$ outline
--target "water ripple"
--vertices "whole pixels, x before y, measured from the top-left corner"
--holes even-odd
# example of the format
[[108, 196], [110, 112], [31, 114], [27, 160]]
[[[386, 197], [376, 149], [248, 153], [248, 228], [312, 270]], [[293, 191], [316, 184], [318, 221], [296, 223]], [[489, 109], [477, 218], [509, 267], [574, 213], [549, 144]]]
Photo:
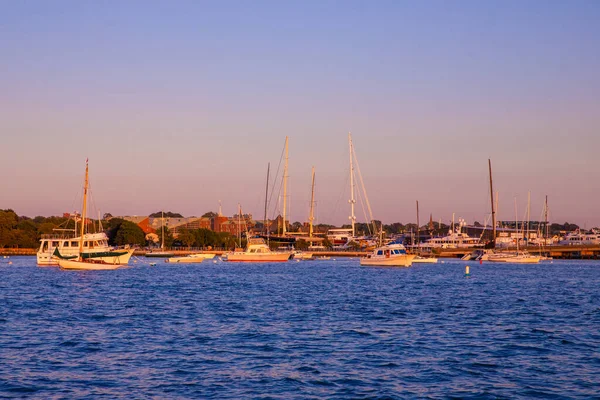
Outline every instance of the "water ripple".
[[454, 261], [405, 269], [359, 267], [357, 260], [260, 265], [213, 263], [199, 266], [139, 265], [116, 271], [76, 272], [36, 267], [34, 258], [15, 258], [12, 265], [0, 265], [0, 397], [67, 398], [77, 397], [138, 398], [293, 399], [319, 398], [350, 399], [446, 398], [451, 399], [544, 398], [598, 398], [600, 391], [600, 294], [600, 265], [593, 262], [560, 262], [530, 266], [510, 265], [473, 265], [470, 278], [464, 278], [464, 263]]

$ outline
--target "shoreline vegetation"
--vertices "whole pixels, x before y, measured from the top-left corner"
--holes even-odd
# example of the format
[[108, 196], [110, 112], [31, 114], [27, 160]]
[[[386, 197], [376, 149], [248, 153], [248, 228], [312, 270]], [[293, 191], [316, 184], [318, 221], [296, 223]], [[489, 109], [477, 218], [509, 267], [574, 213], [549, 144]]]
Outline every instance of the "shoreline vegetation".
[[[0, 210], [0, 255], [36, 254], [39, 245], [39, 241], [42, 235], [56, 233], [55, 229], [59, 227], [66, 229], [75, 229], [75, 220], [67, 216], [52, 216], [48, 217], [38, 216], [32, 218], [18, 215], [11, 209]], [[245, 240], [240, 243], [237, 235], [227, 232], [215, 232], [206, 228], [184, 230], [175, 238], [167, 226], [165, 228], [165, 247], [175, 251], [181, 251], [183, 255], [188, 249], [209, 250], [213, 251], [228, 250], [237, 247], [243, 247]], [[89, 226], [106, 233], [111, 245], [120, 246], [128, 245], [138, 247], [136, 254], [143, 254], [145, 250], [155, 246], [156, 239], [162, 240], [160, 229], [156, 232], [154, 241], [148, 240], [148, 235], [135, 223], [119, 218], [113, 218], [108, 212], [101, 221], [90, 219], [86, 221]], [[420, 227], [413, 223], [404, 224], [397, 222], [390, 224], [383, 224], [383, 229], [386, 234], [409, 234], [416, 231], [427, 232], [432, 236], [446, 235], [450, 226], [445, 224], [430, 223]], [[577, 225], [568, 223], [562, 224], [553, 223], [548, 227], [551, 234], [579, 229]], [[314, 231], [323, 234], [335, 226], [324, 224], [319, 224]], [[308, 247], [308, 243], [303, 240], [298, 240], [295, 245], [297, 249], [305, 251]], [[295, 222], [289, 225], [292, 232], [302, 229], [303, 223]], [[254, 221], [254, 232], [262, 232], [263, 225], [261, 221]], [[367, 224], [357, 223], [357, 232], [367, 232]], [[325, 239], [323, 243], [327, 249], [326, 253], [332, 253], [331, 244]], [[164, 215], [181, 217], [181, 214], [168, 212]], [[203, 215], [214, 217], [217, 213], [209, 212]], [[348, 252], [335, 251], [334, 254], [348, 254]], [[353, 253], [363, 254], [357, 247]], [[149, 217], [154, 217], [160, 213], [152, 213]], [[380, 227], [382, 222], [375, 221]]]

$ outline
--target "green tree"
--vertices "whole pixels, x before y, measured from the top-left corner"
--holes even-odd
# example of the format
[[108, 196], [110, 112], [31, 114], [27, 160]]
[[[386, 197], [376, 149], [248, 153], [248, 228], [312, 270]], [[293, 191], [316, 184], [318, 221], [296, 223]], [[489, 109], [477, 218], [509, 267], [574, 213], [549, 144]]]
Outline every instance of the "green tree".
[[114, 244], [119, 246], [126, 245], [145, 245], [146, 241], [144, 232], [138, 225], [132, 222], [128, 221], [123, 221], [118, 227], [114, 237]]
[[191, 247], [195, 244], [196, 240], [195, 236], [192, 232], [188, 230], [184, 230], [179, 234], [178, 239], [179, 241], [187, 247]]

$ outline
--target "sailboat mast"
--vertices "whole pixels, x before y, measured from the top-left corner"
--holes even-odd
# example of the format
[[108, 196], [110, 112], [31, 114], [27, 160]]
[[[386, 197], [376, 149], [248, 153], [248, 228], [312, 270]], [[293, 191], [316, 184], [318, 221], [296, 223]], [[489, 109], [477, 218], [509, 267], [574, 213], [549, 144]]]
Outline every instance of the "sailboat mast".
[[546, 194], [545, 199], [545, 207], [544, 211], [545, 217], [545, 229], [544, 244], [547, 245], [548, 231], [549, 233], [548, 224], [548, 197]]
[[265, 196], [264, 215], [264, 224], [263, 222], [265, 234], [268, 234], [267, 219], [267, 209], [268, 193], [269, 181], [270, 167], [270, 163], [268, 163], [267, 173], [266, 188]]
[[237, 227], [238, 235], [239, 247], [241, 247], [241, 206], [238, 202], [238, 222]]
[[287, 226], [286, 225], [287, 192], [288, 167], [288, 138], [286, 135], [285, 144], [285, 158], [283, 182], [283, 224], [282, 235], [286, 235]]
[[87, 200], [87, 194], [89, 185], [88, 172], [88, 161], [86, 158], [86, 167], [84, 185], [83, 201], [82, 212], [82, 221], [80, 231], [79, 255], [79, 261], [84, 261], [82, 256], [84, 239], [85, 223], [86, 218]]
[[353, 156], [353, 147], [351, 135], [349, 131], [348, 135], [349, 143], [349, 150], [350, 172], [350, 191], [351, 197], [349, 201], [351, 208], [351, 214], [349, 218], [351, 222], [352, 233], [352, 237], [356, 236], [355, 235], [355, 223], [356, 219], [355, 212], [355, 204], [356, 202], [354, 196], [355, 191], [354, 184], [354, 179]]
[[161, 250], [164, 250], [164, 211], [161, 211]]
[[420, 231], [419, 214], [419, 203], [417, 199], [416, 203], [417, 221], [417, 232], [416, 243], [418, 246], [420, 235]]
[[519, 251], [519, 240], [520, 242], [519, 231], [518, 217], [517, 208], [517, 204], [516, 197], [514, 198], [515, 212], [515, 218], [516, 238], [516, 245], [517, 255]]
[[493, 228], [492, 233], [493, 237], [492, 238], [492, 248], [495, 248], [496, 234], [496, 211], [494, 205], [494, 195], [492, 177], [491, 159], [488, 159], [489, 169], [490, 192], [491, 204], [492, 224]]
[[315, 174], [315, 170], [313, 165], [312, 170], [312, 176], [311, 197], [310, 209], [309, 218], [309, 237], [313, 237], [313, 233], [314, 211], [314, 196]]
[[527, 215], [526, 234], [526, 245], [529, 245], [529, 240], [530, 220], [530, 196], [530, 190], [528, 193], [527, 211]]

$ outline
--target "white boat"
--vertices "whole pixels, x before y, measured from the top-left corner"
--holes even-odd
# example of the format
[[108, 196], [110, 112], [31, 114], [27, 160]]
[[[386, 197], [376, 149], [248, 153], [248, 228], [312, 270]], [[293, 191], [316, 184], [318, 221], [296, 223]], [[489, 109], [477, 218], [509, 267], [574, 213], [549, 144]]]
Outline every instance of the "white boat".
[[314, 258], [314, 256], [312, 252], [305, 252], [301, 250], [296, 250], [294, 251], [293, 252], [293, 257], [294, 259], [305, 260], [313, 260]]
[[[89, 254], [84, 252], [85, 237], [85, 226], [87, 207], [87, 194], [89, 185], [88, 163], [86, 159], [86, 165], [83, 200], [82, 213], [79, 241], [79, 246], [77, 254], [74, 258], [73, 256], [66, 257], [60, 254], [60, 251], [56, 247], [53, 254], [58, 258], [58, 265], [64, 269], [91, 270], [109, 270], [116, 269], [122, 266], [119, 262], [119, 257], [114, 257], [106, 261], [102, 258], [96, 259]], [[133, 249], [128, 249], [127, 263], [133, 252]]]
[[[75, 237], [74, 232], [70, 235], [67, 230], [64, 234], [43, 234], [40, 240], [41, 243], [37, 253], [37, 264], [43, 266], [58, 265], [58, 261], [61, 257], [64, 259], [76, 259], [79, 255], [79, 249], [80, 237]], [[83, 245], [82, 254], [83, 258], [113, 264], [127, 265], [133, 253], [134, 249], [127, 248], [118, 248], [109, 246], [107, 237], [105, 233], [86, 233], [83, 237]]]
[[526, 251], [518, 251], [516, 252], [500, 252], [492, 253], [484, 255], [481, 259], [483, 261], [495, 262], [516, 263], [525, 263], [530, 264], [535, 263], [539, 263], [541, 257], [532, 255]]
[[215, 257], [215, 254], [209, 253], [199, 253], [197, 254], [191, 254], [186, 256], [178, 257], [171, 257], [166, 260], [167, 263], [200, 263], [207, 259], [211, 259]]
[[161, 245], [160, 250], [153, 250], [145, 254], [145, 257], [162, 258], [166, 258], [173, 257], [174, 253], [173, 252], [169, 252], [164, 250], [165, 246], [164, 245], [164, 212], [161, 211]]
[[272, 251], [262, 238], [247, 238], [247, 245], [245, 250], [237, 249], [235, 251], [224, 254], [222, 258], [223, 261], [234, 262], [285, 262], [292, 258], [293, 254], [292, 251]]
[[416, 255], [406, 253], [406, 248], [401, 244], [397, 243], [393, 243], [375, 248], [372, 253], [360, 259], [360, 265], [371, 266], [395, 266], [410, 267]]
[[480, 239], [471, 237], [467, 234], [459, 231], [456, 232], [450, 232], [446, 237], [433, 238], [423, 243], [419, 244], [420, 247], [433, 248], [470, 248], [480, 246]]
[[428, 257], [418, 256], [418, 255], [411, 261], [414, 263], [437, 263], [438, 261], [439, 260], [435, 257]]
[[560, 245], [596, 245], [600, 244], [600, 232], [593, 229], [590, 233], [586, 233], [579, 230], [571, 232], [564, 236], [564, 238], [557, 243]]

